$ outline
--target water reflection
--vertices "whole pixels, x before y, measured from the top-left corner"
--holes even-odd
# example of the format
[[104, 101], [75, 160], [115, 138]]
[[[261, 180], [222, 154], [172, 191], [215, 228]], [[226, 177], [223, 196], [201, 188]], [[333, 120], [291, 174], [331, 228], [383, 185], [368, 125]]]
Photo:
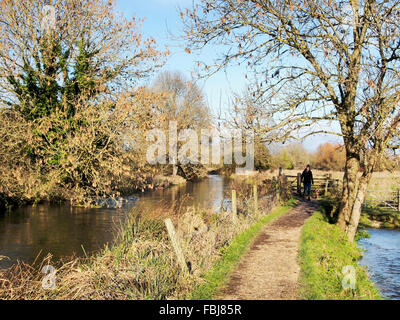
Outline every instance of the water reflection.
[[42, 205], [35, 207], [27, 207], [1, 217], [0, 218], [0, 254], [11, 258], [11, 261], [0, 261], [0, 267], [6, 267], [15, 262], [15, 258], [30, 262], [42, 251], [43, 254], [51, 253], [56, 257], [69, 256], [73, 254], [82, 255], [83, 251], [81, 246], [83, 246], [88, 253], [98, 249], [106, 243], [111, 241], [116, 222], [122, 218], [124, 213], [120, 210], [104, 209], [93, 209], [89, 210], [81, 208], [75, 208], [68, 206], [55, 206]]
[[206, 179], [198, 182], [190, 183], [180, 186], [176, 186], [161, 190], [157, 190], [146, 194], [138, 200], [148, 206], [158, 205], [161, 201], [165, 201], [171, 203], [180, 199], [185, 199], [185, 204], [188, 206], [193, 206], [201, 208], [208, 208], [216, 210], [219, 210], [221, 206], [225, 203], [224, 196], [229, 187], [229, 181], [230, 180], [218, 175], [211, 175]]
[[[40, 205], [36, 207], [25, 207], [5, 215], [0, 215], [0, 255], [11, 257], [10, 261], [4, 260], [0, 262], [0, 268], [5, 268], [16, 262], [17, 258], [31, 263], [41, 251], [43, 255], [50, 253], [56, 258], [73, 255], [84, 256], [82, 245], [87, 253], [98, 250], [106, 244], [111, 242], [115, 233], [116, 225], [125, 217], [126, 213], [134, 204], [130, 202], [119, 209], [89, 209], [72, 207], [67, 205], [60, 206]], [[211, 176], [207, 179], [197, 182], [139, 195], [141, 205], [148, 206], [159, 206], [161, 201], [171, 203], [185, 197], [185, 205], [211, 208], [218, 210], [224, 200], [224, 193], [229, 187], [229, 181], [220, 176]]]

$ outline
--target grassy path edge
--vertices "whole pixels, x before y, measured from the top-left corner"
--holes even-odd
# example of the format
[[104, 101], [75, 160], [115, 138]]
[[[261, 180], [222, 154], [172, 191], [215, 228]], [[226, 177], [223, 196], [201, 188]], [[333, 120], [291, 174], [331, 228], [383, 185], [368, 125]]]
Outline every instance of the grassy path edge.
[[205, 282], [196, 288], [194, 290], [189, 298], [192, 300], [213, 300], [219, 291], [227, 282], [232, 271], [234, 271], [240, 260], [248, 250], [258, 234], [261, 232], [264, 227], [290, 211], [297, 203], [295, 200], [290, 200], [286, 205], [280, 206], [267, 215], [263, 216], [248, 229], [235, 237], [232, 241], [230, 245], [224, 248], [222, 257], [220, 257], [211, 270], [204, 275]]
[[[359, 263], [362, 256], [362, 250], [354, 243], [349, 242], [346, 235], [341, 231], [337, 225], [331, 225], [322, 210], [315, 212], [313, 216], [307, 220], [303, 227], [300, 242], [300, 248], [298, 257], [301, 270], [299, 282], [300, 286], [300, 294], [299, 299], [312, 300], [381, 300], [382, 298], [374, 284], [370, 279], [366, 268]], [[354, 268], [356, 277], [356, 286], [354, 290], [344, 290], [342, 286], [342, 281], [344, 277], [342, 271], [344, 266], [350, 266]]]

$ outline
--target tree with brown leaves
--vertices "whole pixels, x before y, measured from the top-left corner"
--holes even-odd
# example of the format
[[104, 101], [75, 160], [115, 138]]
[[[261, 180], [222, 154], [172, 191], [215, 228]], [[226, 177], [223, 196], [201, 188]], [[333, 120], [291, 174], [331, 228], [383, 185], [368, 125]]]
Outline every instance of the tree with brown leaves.
[[159, 52], [153, 39], [145, 39], [140, 30], [141, 20], [136, 18], [128, 19], [116, 10], [116, 2], [107, 0], [21, 0], [0, 0], [0, 163], [0, 193], [30, 201], [58, 199], [69, 199], [75, 203], [82, 203], [94, 198], [118, 195], [124, 189], [143, 189], [146, 168], [145, 151], [145, 133], [155, 122], [155, 106], [164, 99], [162, 94], [156, 94], [137, 88], [139, 79], [150, 75], [161, 65], [168, 52]]
[[318, 169], [332, 171], [343, 171], [345, 164], [345, 151], [343, 146], [338, 144], [333, 144], [328, 142], [319, 146], [315, 156], [315, 163], [313, 167]]

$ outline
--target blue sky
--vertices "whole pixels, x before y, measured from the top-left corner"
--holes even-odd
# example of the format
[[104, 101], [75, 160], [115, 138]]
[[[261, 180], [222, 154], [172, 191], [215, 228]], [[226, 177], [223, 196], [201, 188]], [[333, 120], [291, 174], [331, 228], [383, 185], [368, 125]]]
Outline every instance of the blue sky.
[[[167, 71], [180, 71], [189, 78], [191, 77], [191, 72], [196, 69], [197, 56], [212, 58], [216, 53], [213, 47], [202, 52], [189, 54], [184, 51], [184, 45], [174, 40], [173, 35], [177, 36], [182, 30], [182, 26], [178, 8], [192, 7], [192, 0], [117, 0], [118, 9], [124, 13], [127, 17], [131, 17], [134, 13], [139, 18], [145, 18], [142, 28], [144, 35], [149, 37], [153, 37], [161, 47], [168, 46], [171, 52], [171, 54], [163, 70]], [[227, 110], [227, 105], [232, 92], [242, 92], [246, 87], [246, 81], [244, 77], [244, 69], [237, 67], [231, 67], [225, 72], [220, 72], [208, 79], [199, 83], [203, 89], [207, 96], [210, 107], [216, 113], [221, 106], [223, 112]], [[317, 136], [307, 139], [305, 145], [308, 150], [313, 151], [322, 143], [326, 141], [337, 141], [337, 137], [329, 136]]]
[[[168, 46], [171, 52], [169, 59], [163, 69], [171, 71], [180, 71], [190, 79], [192, 72], [196, 70], [196, 63], [198, 55], [205, 56], [211, 56], [215, 54], [211, 47], [203, 52], [189, 54], [184, 51], [184, 44], [173, 38], [182, 32], [182, 25], [178, 7], [184, 8], [192, 6], [192, 0], [117, 0], [118, 8], [128, 16], [135, 14], [137, 17], [146, 18], [142, 28], [143, 33], [147, 36], [155, 38], [159, 46]], [[232, 91], [241, 91], [245, 88], [244, 73], [238, 68], [230, 68], [227, 73], [221, 72], [205, 81], [198, 82], [203, 88], [207, 96], [210, 106], [214, 110], [219, 108], [221, 95], [225, 106], [227, 102], [226, 97], [230, 96]]]

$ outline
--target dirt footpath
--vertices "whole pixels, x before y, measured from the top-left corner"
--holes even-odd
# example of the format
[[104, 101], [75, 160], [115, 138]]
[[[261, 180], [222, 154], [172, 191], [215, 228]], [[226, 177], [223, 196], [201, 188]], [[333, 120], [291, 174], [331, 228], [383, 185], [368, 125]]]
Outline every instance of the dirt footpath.
[[297, 260], [301, 230], [305, 220], [311, 216], [318, 208], [318, 203], [313, 201], [302, 201], [287, 214], [281, 217], [265, 228], [256, 239], [248, 253], [243, 258], [236, 271], [232, 274], [228, 283], [227, 287], [222, 290], [218, 298], [224, 300], [294, 300], [297, 296], [298, 279], [300, 270]]

